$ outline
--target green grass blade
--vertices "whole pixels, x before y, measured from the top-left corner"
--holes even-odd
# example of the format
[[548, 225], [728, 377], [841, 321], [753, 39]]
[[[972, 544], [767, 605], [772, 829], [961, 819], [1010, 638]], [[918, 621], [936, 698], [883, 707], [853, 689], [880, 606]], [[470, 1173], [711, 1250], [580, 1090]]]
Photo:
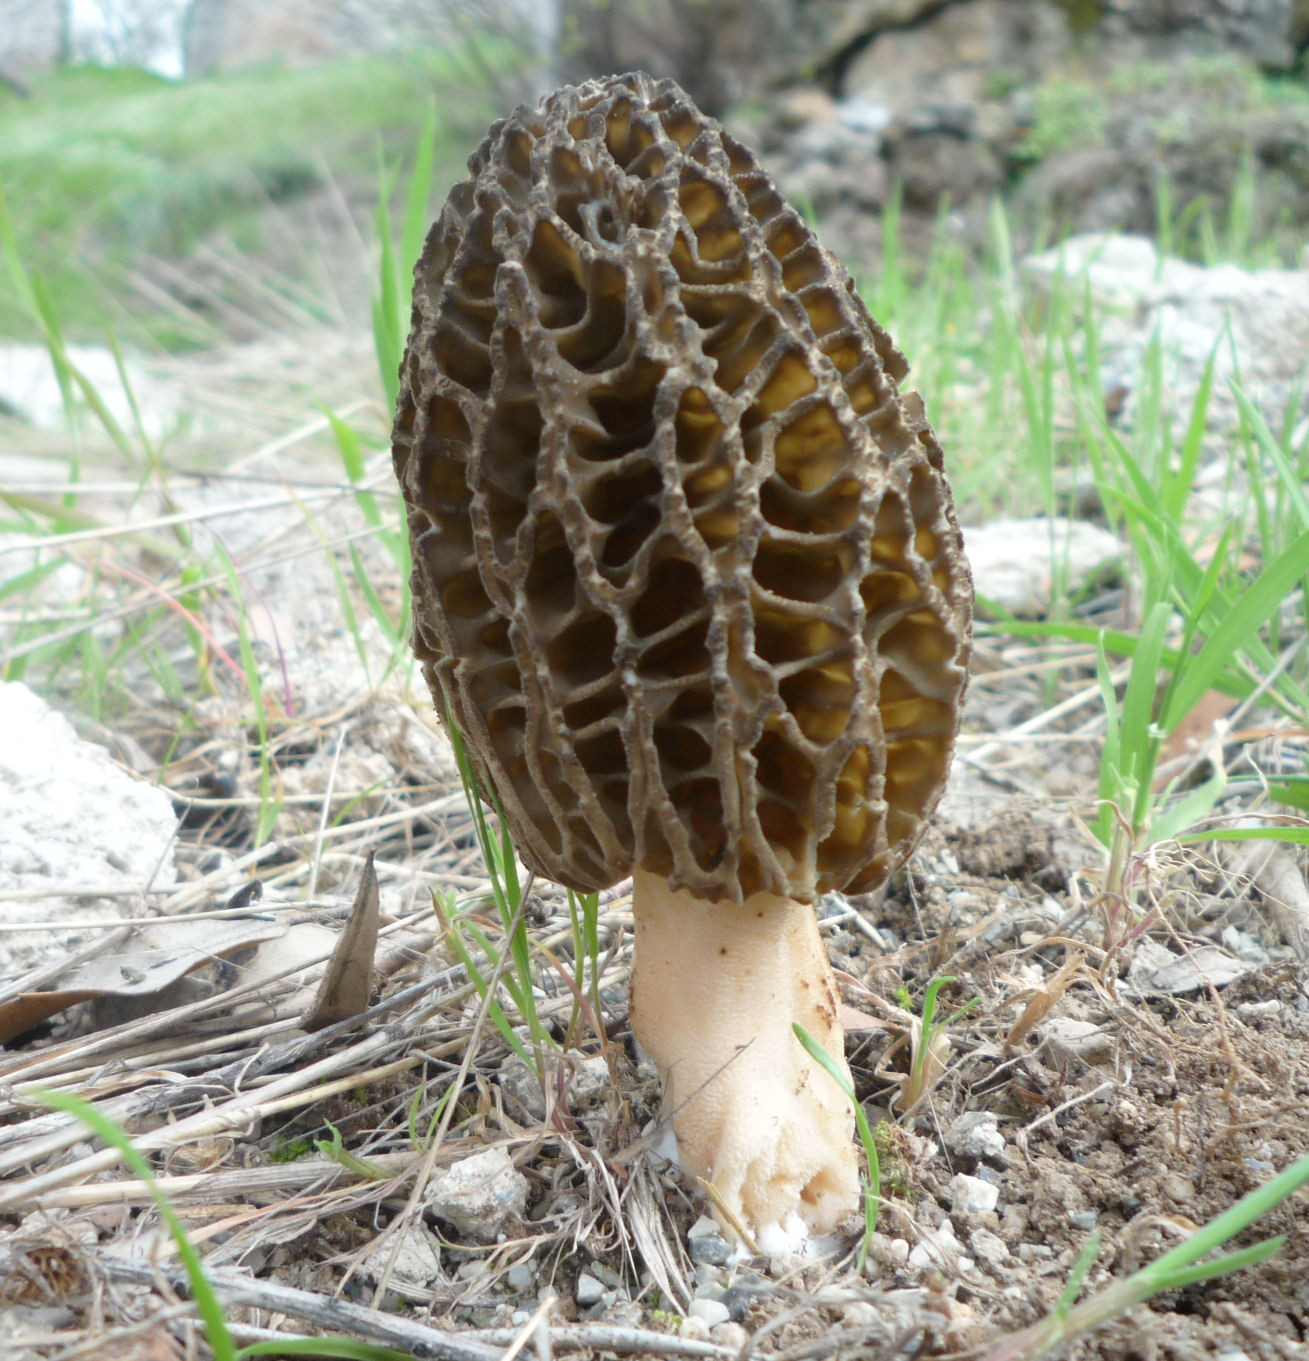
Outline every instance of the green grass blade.
[[136, 1148], [123, 1130], [93, 1105], [65, 1092], [36, 1089], [29, 1094], [52, 1108], [72, 1115], [88, 1126], [103, 1142], [117, 1150], [127, 1165], [144, 1184], [175, 1243], [216, 1361], [235, 1361], [237, 1353], [223, 1308], [205, 1274], [199, 1253], [189, 1238], [181, 1221], [155, 1180], [148, 1161]]
[[428, 103], [418, 141], [414, 152], [413, 165], [406, 194], [405, 216], [402, 230], [400, 268], [411, 271], [422, 250], [431, 222], [430, 204], [435, 160], [436, 126], [436, 106], [433, 98]]
[[1210, 632], [1202, 650], [1178, 670], [1178, 681], [1160, 721], [1165, 731], [1171, 731], [1214, 684], [1235, 655], [1244, 649], [1279, 608], [1286, 597], [1305, 573], [1309, 558], [1309, 531], [1296, 538], [1272, 563], [1266, 566], [1252, 585], [1234, 601], [1216, 629]]
[[852, 1106], [861, 1143], [866, 1155], [869, 1179], [865, 1192], [865, 1234], [861, 1244], [857, 1265], [858, 1271], [863, 1272], [872, 1236], [876, 1229], [880, 1191], [880, 1161], [876, 1143], [861, 1104], [848, 1078], [832, 1055], [798, 1023], [793, 1023], [793, 1033], [809, 1055], [831, 1076]]

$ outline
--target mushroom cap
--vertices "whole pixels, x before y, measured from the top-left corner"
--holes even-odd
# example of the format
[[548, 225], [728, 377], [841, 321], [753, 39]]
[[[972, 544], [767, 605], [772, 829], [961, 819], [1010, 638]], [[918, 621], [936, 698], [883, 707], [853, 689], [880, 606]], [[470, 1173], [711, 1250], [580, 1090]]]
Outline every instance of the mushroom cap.
[[739, 901], [760, 890], [808, 902], [824, 890], [871, 890], [910, 853], [944, 785], [966, 683], [973, 593], [939, 447], [916, 395], [898, 393], [907, 362], [864, 307], [850, 279], [747, 151], [670, 81], [632, 74], [564, 88], [492, 127], [433, 227], [415, 271], [414, 311], [392, 444], [413, 546], [414, 646], [434, 695], [458, 726], [484, 786], [494, 789], [524, 861], [538, 873], [583, 891], [609, 886], [640, 866], [705, 899]]

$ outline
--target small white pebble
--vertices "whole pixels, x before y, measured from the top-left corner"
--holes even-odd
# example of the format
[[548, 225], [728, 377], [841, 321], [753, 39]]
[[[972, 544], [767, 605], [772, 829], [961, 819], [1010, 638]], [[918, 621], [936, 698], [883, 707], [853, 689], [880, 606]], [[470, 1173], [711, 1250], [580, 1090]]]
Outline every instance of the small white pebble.
[[693, 1314], [689, 1314], [682, 1319], [679, 1328], [679, 1334], [684, 1338], [694, 1340], [704, 1340], [708, 1337], [709, 1329], [708, 1324], [701, 1318]]
[[600, 1302], [604, 1293], [604, 1287], [600, 1281], [587, 1272], [582, 1272], [578, 1278], [576, 1288], [576, 1300], [579, 1306], [586, 1307]]
[[738, 1352], [745, 1347], [749, 1339], [749, 1335], [744, 1327], [737, 1322], [727, 1321], [713, 1326], [710, 1330], [710, 1340], [722, 1346]]
[[510, 1288], [516, 1291], [526, 1291], [531, 1290], [535, 1283], [535, 1273], [530, 1263], [520, 1263], [510, 1268], [506, 1275], [506, 1281]]
[[946, 1218], [935, 1231], [924, 1232], [921, 1242], [910, 1251], [908, 1260], [910, 1265], [920, 1268], [939, 1268], [959, 1252], [961, 1246], [955, 1234], [953, 1223]]
[[952, 1212], [963, 1215], [974, 1215], [994, 1210], [998, 1204], [999, 1188], [988, 1181], [962, 1173], [954, 1175], [950, 1185]]
[[730, 1321], [730, 1314], [728, 1308], [718, 1300], [703, 1298], [696, 1298], [691, 1302], [688, 1312], [690, 1317], [701, 1320], [706, 1326], [706, 1330], [720, 1324]]
[[888, 1249], [888, 1254], [893, 1260], [904, 1262], [908, 1260], [910, 1253], [910, 1248], [907, 1240], [903, 1238], [896, 1238], [891, 1240]]
[[721, 1269], [707, 1264], [700, 1264], [695, 1269], [694, 1275], [695, 1281], [695, 1293], [697, 1297], [717, 1299], [724, 1293], [724, 1289], [720, 1282]]
[[1000, 1237], [986, 1229], [978, 1227], [970, 1231], [969, 1240], [971, 1249], [977, 1257], [994, 1266], [1000, 1266], [1010, 1258], [1009, 1249]]
[[965, 1113], [956, 1119], [946, 1132], [945, 1141], [948, 1147], [956, 1153], [976, 1158], [997, 1158], [1004, 1153], [1005, 1139], [998, 1126], [998, 1117], [993, 1113], [985, 1111]]

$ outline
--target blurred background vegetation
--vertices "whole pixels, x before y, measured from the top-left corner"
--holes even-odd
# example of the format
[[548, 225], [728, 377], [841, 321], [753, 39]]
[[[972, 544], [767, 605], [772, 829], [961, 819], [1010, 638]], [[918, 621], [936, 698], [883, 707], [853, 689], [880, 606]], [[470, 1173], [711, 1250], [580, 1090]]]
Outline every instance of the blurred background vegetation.
[[[1011, 199], [1019, 243], [1085, 228], [1169, 233], [1174, 249], [1197, 256], [1220, 239], [1240, 187], [1257, 181], [1248, 224], [1264, 260], [1292, 261], [1309, 207], [1309, 104], [1303, 65], [1309, 10], [1291, 0], [1116, 6], [1091, 0], [765, 0], [480, 0], [362, 4], [355, 0], [0, 0], [0, 180], [18, 254], [39, 276], [68, 335], [99, 336], [107, 322], [137, 344], [177, 349], [250, 334], [271, 290], [286, 308], [322, 319], [362, 317], [367, 295], [353, 264], [370, 233], [380, 169], [411, 145], [429, 102], [436, 107], [435, 205], [492, 116], [558, 82], [638, 66], [676, 79], [760, 148], [783, 187], [824, 219], [827, 242], [859, 273], [874, 266], [893, 185], [904, 190], [903, 239], [926, 244], [943, 210], [950, 235], [971, 249], [983, 243], [986, 199], [997, 192]], [[0, 273], [0, 336], [34, 338], [37, 331], [10, 278]], [[1167, 177], [1169, 223], [1160, 222], [1160, 175]]]

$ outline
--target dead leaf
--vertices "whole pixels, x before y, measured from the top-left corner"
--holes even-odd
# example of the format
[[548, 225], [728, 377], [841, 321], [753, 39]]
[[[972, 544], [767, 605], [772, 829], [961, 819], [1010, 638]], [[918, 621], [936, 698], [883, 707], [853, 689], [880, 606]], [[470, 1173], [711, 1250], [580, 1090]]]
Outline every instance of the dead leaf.
[[1010, 1048], [1024, 1039], [1061, 999], [1075, 974], [1081, 969], [1086, 957], [1079, 951], [1045, 983], [1035, 989], [1029, 997], [1023, 1013], [1008, 1033], [1004, 1042], [1006, 1048]]
[[0, 1005], [0, 1043], [4, 1043], [72, 1005], [99, 997], [138, 998], [158, 993], [203, 966], [239, 950], [284, 935], [284, 923], [265, 917], [209, 920], [183, 917], [136, 923], [128, 940], [119, 949], [81, 962], [52, 978], [52, 988], [21, 994]]
[[[1233, 710], [1237, 703], [1236, 699], [1215, 690], [1209, 690], [1202, 696], [1169, 734], [1161, 745], [1159, 767], [1165, 768], [1176, 759], [1197, 754], [1212, 741], [1215, 723]], [[1166, 770], [1157, 780], [1155, 792], [1159, 792], [1167, 783], [1170, 777]]]
[[330, 959], [313, 1005], [302, 1021], [303, 1029], [314, 1031], [358, 1015], [367, 1008], [371, 992], [379, 926], [379, 892], [373, 857], [371, 851], [362, 870], [360, 883], [349, 918]]
[[839, 1011], [841, 1023], [845, 1034], [854, 1034], [889, 1030], [893, 1029], [887, 1022], [869, 1015], [848, 1004], [841, 1003]]

